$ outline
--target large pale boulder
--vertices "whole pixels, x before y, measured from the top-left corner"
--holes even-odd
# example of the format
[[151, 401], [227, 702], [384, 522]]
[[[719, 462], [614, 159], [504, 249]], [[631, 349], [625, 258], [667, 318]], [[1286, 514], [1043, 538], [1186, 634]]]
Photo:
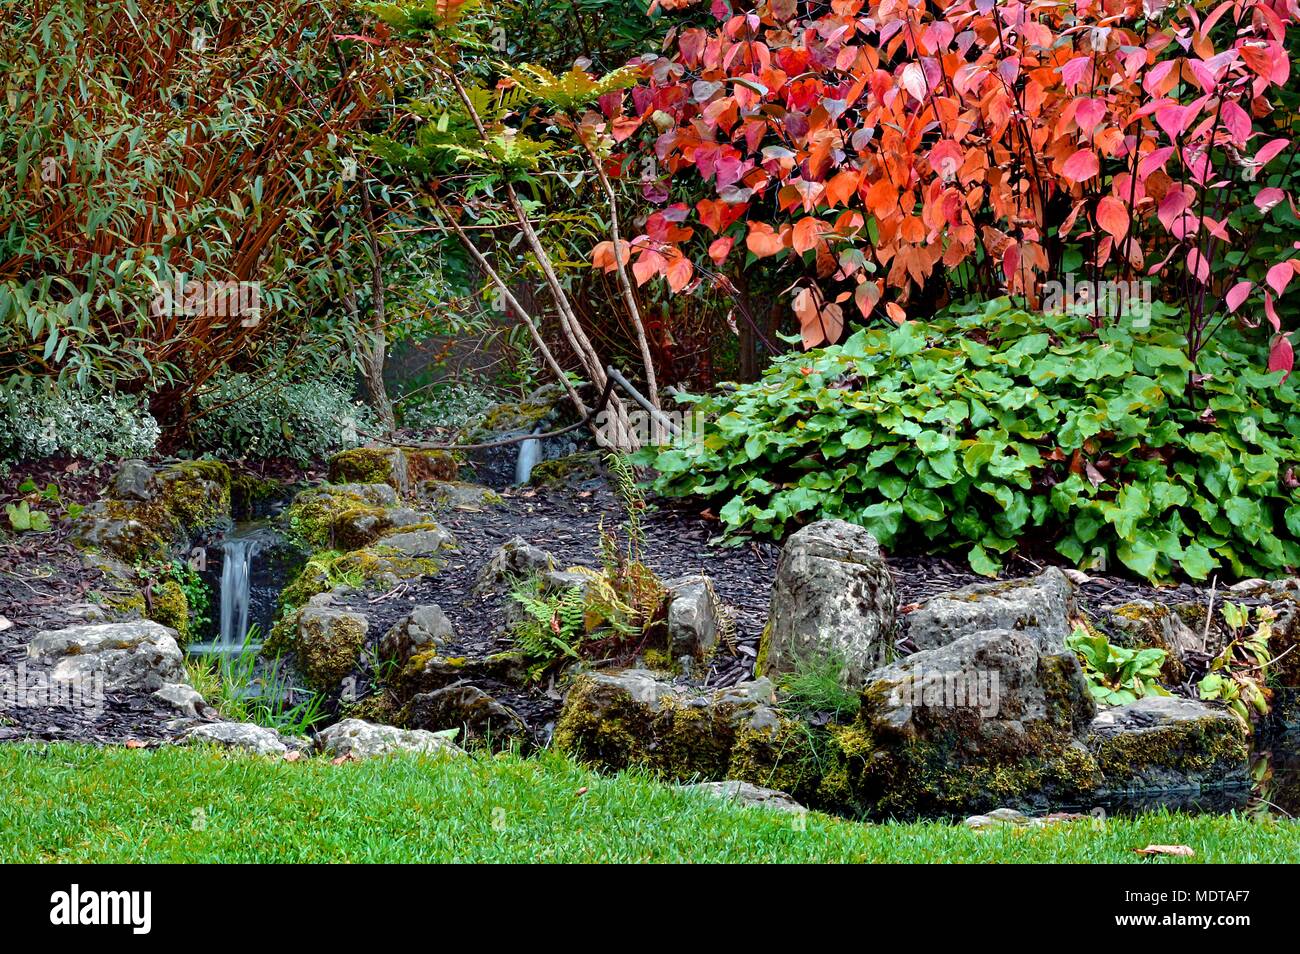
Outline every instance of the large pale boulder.
[[171, 684], [189, 684], [181, 652], [173, 630], [151, 621], [138, 620], [129, 622], [86, 625], [39, 632], [28, 645], [28, 655], [54, 663], [50, 677], [58, 683], [102, 679], [105, 692], [120, 691], [154, 693]]
[[848, 688], [860, 687], [866, 674], [889, 658], [898, 603], [893, 580], [880, 554], [876, 539], [863, 528], [840, 520], [820, 520], [802, 529], [789, 538], [781, 554], [773, 589], [768, 626], [760, 649], [759, 670], [763, 675], [776, 678], [796, 670], [803, 661], [833, 658], [843, 663], [842, 682]]
[[285, 737], [273, 729], [250, 723], [227, 721], [202, 724], [191, 729], [184, 736], [185, 740], [194, 743], [206, 743], [231, 748], [241, 749], [261, 755], [284, 755], [292, 749], [300, 748], [299, 740]]
[[392, 726], [372, 724], [358, 719], [347, 719], [323, 730], [318, 736], [318, 747], [323, 754], [335, 757], [361, 759], [404, 752], [459, 756], [464, 754], [463, 750], [443, 736], [425, 730], [404, 730]]
[[906, 619], [906, 635], [919, 650], [926, 650], [944, 646], [964, 636], [988, 630], [1014, 630], [1031, 636], [1047, 651], [1063, 651], [1072, 627], [1071, 619], [1077, 615], [1073, 585], [1060, 569], [1053, 567], [1034, 577], [973, 585], [932, 598], [910, 613]]

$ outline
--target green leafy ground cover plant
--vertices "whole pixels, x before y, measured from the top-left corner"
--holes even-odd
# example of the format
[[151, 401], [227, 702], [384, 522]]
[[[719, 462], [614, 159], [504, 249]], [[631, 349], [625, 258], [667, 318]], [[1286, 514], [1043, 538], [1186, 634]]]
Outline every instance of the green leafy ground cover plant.
[[1300, 407], [1294, 380], [1264, 369], [1260, 351], [1230, 329], [1221, 330], [1218, 351], [1201, 354], [1197, 370], [1188, 363], [1183, 335], [1161, 322], [1093, 329], [1083, 318], [1025, 312], [1005, 298], [944, 313], [931, 322], [860, 330], [840, 345], [780, 356], [759, 381], [716, 395], [683, 397], [705, 420], [702, 439], [644, 455], [657, 469], [656, 490], [669, 495], [700, 495], [717, 501], [725, 530], [778, 536], [818, 517], [839, 517], [865, 525], [886, 547], [965, 552], [973, 569], [989, 575], [1022, 543], [1049, 544], [1070, 563], [1087, 568], [1117, 560], [1137, 574], [1158, 581], [1181, 573], [1200, 580], [1219, 570], [1242, 576], [1274, 572], [1300, 564]]
[[1091, 633], [1079, 626], [1065, 642], [1078, 655], [1093, 698], [1106, 705], [1115, 706], [1126, 704], [1148, 695], [1170, 695], [1159, 683], [1161, 669], [1168, 655], [1165, 650], [1153, 647], [1141, 648], [1128, 648], [1111, 645], [1104, 635]]

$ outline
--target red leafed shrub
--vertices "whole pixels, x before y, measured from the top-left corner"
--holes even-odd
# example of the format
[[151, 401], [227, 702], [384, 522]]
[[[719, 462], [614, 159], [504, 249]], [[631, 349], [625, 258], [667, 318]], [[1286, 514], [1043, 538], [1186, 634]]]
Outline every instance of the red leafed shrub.
[[[1183, 310], [1193, 359], [1225, 318], [1271, 326], [1273, 367], [1291, 369], [1292, 355], [1274, 304], [1300, 270], [1296, 257], [1267, 262], [1264, 281], [1251, 281], [1227, 253], [1248, 246], [1254, 229], [1292, 196], [1270, 182], [1295, 156], [1273, 111], [1291, 72], [1286, 43], [1297, 18], [1296, 0], [1229, 0], [1178, 7], [1158, 0], [1077, 0], [1073, 3], [961, 0], [948, 5], [922, 0], [713, 2], [714, 23], [670, 32], [663, 56], [645, 57], [642, 85], [602, 102], [613, 136], [627, 142], [629, 173], [659, 177], [645, 183], [646, 197], [663, 205], [618, 255], [630, 259], [638, 283], [662, 275], [674, 291], [767, 257], [790, 271], [790, 299], [808, 347], [839, 339], [852, 308], [863, 316], [924, 317], [953, 292], [1016, 295], [1041, 306], [1044, 282], [1070, 272], [1090, 281], [1157, 279], [1160, 297]], [[596, 266], [612, 268], [615, 251], [607, 242], [595, 255]], [[699, 23], [709, 5], [689, 11]]]

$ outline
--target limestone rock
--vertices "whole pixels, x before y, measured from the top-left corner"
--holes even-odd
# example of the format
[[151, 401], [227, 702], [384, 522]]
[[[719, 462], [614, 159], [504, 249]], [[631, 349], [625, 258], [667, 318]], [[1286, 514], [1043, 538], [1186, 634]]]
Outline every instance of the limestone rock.
[[375, 543], [377, 547], [392, 549], [413, 558], [431, 558], [454, 546], [454, 539], [449, 533], [440, 527], [430, 527], [426, 525], [420, 529], [415, 529], [384, 535]]
[[1065, 651], [1065, 641], [1072, 629], [1071, 619], [1077, 615], [1073, 585], [1060, 569], [1050, 568], [1036, 577], [974, 585], [932, 598], [908, 615], [906, 622], [907, 635], [919, 650], [938, 648], [970, 634], [995, 629], [1021, 631], [1034, 638], [1046, 651]]
[[205, 715], [209, 708], [201, 694], [188, 684], [174, 683], [168, 683], [151, 695], [172, 706], [185, 715], [194, 718], [199, 718]]
[[123, 463], [113, 482], [113, 496], [121, 500], [149, 501], [153, 499], [157, 492], [156, 472], [144, 462], [139, 460], [128, 460]]
[[1123, 792], [1172, 791], [1246, 783], [1249, 734], [1244, 724], [1227, 710], [1213, 708], [1196, 701], [1179, 697], [1147, 696], [1125, 705], [1105, 710], [1092, 721], [1089, 741], [1104, 774], [1107, 788]]
[[675, 659], [686, 655], [700, 660], [706, 658], [716, 649], [723, 630], [722, 608], [711, 581], [706, 575], [695, 575], [667, 581], [668, 597], [667, 625], [671, 656]]
[[411, 613], [396, 623], [381, 639], [379, 647], [382, 658], [396, 661], [399, 666], [405, 666], [414, 654], [439, 649], [455, 637], [454, 628], [441, 608], [437, 603], [415, 607]]
[[373, 724], [357, 719], [346, 719], [321, 731], [318, 736], [318, 747], [323, 754], [333, 757], [348, 757], [360, 759], [403, 752], [413, 752], [453, 756], [463, 755], [464, 751], [445, 737], [423, 730], [405, 730], [390, 726]]
[[802, 529], [789, 538], [782, 552], [773, 589], [769, 621], [760, 652], [760, 670], [765, 675], [775, 677], [795, 671], [801, 660], [832, 657], [843, 661], [842, 683], [849, 688], [858, 688], [869, 671], [884, 662], [890, 653], [897, 602], [893, 581], [881, 557], [876, 540], [865, 529], [841, 520], [820, 520]]
[[388, 532], [418, 524], [428, 520], [427, 516], [409, 508], [396, 507], [387, 509], [375, 508], [359, 508], [344, 510], [332, 522], [333, 535], [342, 549], [353, 549], [363, 547], [375, 541]]
[[671, 779], [727, 779], [736, 735], [748, 729], [767, 731], [776, 727], [780, 717], [771, 707], [773, 688], [766, 678], [726, 689], [702, 691], [671, 683], [646, 670], [628, 670], [582, 674], [575, 679], [569, 691], [554, 733], [554, 745], [578, 759], [617, 771], [634, 765], [658, 771]]
[[548, 552], [530, 544], [521, 537], [516, 536], [498, 548], [479, 573], [476, 589], [480, 594], [501, 593], [508, 587], [510, 581], [555, 569], [555, 560]]
[[29, 643], [28, 655], [55, 661], [51, 677], [57, 682], [69, 682], [102, 677], [105, 691], [156, 692], [168, 684], [188, 684], [182, 653], [172, 630], [151, 621], [140, 621], [86, 625], [39, 632]]
[[1177, 611], [1167, 606], [1143, 600], [1136, 600], [1128, 603], [1103, 607], [1103, 623], [1111, 643], [1126, 648], [1157, 648], [1165, 650], [1168, 655], [1161, 672], [1164, 682], [1173, 685], [1184, 683], [1187, 677], [1187, 669], [1182, 659], [1187, 653], [1203, 651], [1202, 637], [1188, 626]]
[[725, 780], [718, 782], [707, 782], [684, 786], [688, 789], [703, 792], [721, 800], [737, 803], [742, 805], [798, 814], [806, 813], [807, 809], [786, 793], [736, 780]]
[[228, 721], [202, 724], [185, 733], [185, 739], [190, 742], [209, 743], [226, 747], [243, 749], [261, 755], [284, 755], [292, 748], [299, 748], [298, 740], [288, 739], [275, 730], [254, 724]]
[[1004, 629], [964, 636], [940, 648], [920, 652], [872, 673], [862, 693], [862, 706], [852, 727], [832, 729], [848, 751], [860, 740], [869, 744], [870, 756], [849, 764], [850, 786], [856, 798], [899, 814], [990, 808], [1000, 799], [1040, 800], [1045, 796], [1074, 797], [1097, 786], [1098, 768], [1080, 740], [1096, 710], [1075, 654], [1048, 651], [1028, 632]]
[[420, 487], [421, 496], [435, 508], [463, 510], [473, 512], [483, 511], [503, 503], [503, 498], [490, 488], [481, 485], [452, 481], [435, 481], [424, 481]]

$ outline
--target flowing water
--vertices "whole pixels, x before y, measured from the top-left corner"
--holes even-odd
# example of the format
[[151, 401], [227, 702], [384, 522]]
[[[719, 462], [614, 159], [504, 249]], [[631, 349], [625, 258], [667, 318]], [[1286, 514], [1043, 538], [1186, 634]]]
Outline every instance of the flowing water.
[[260, 540], [256, 536], [244, 537], [231, 537], [222, 543], [223, 559], [220, 598], [219, 646], [228, 649], [242, 646], [248, 628], [251, 593], [250, 587], [253, 558], [260, 548]]
[[264, 635], [270, 623], [280, 588], [284, 583], [282, 540], [275, 530], [263, 521], [238, 524], [231, 533], [209, 551], [220, 563], [220, 575], [211, 579], [218, 614], [211, 631], [211, 642], [189, 647], [192, 654], [240, 654], [249, 640], [250, 628]]
[[[529, 439], [520, 442], [516, 465], [514, 483], [519, 486], [527, 483], [534, 467], [540, 460], [542, 448], [540, 439]], [[541, 433], [541, 428], [533, 430], [534, 434]]]

